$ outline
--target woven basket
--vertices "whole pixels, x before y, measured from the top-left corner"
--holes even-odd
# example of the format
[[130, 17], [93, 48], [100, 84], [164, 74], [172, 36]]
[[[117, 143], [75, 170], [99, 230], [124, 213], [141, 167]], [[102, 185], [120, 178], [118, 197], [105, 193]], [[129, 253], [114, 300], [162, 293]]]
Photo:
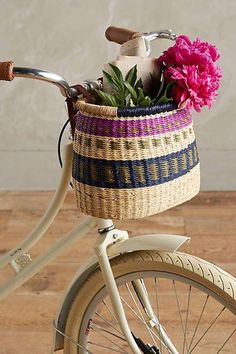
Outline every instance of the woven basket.
[[128, 219], [135, 219], [158, 213], [189, 200], [199, 192], [200, 182], [199, 162], [192, 121], [191, 112], [186, 108], [177, 109], [171, 104], [167, 104], [144, 107], [121, 108], [93, 105], [81, 101], [77, 101], [76, 126], [74, 138], [74, 150], [72, 175], [78, 208], [84, 213], [101, 218]]

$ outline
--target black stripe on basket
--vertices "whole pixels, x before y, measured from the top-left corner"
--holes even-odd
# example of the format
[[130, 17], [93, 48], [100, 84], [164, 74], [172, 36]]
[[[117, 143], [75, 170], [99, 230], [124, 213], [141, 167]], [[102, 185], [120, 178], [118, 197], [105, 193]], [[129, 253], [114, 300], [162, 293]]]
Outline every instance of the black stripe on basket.
[[119, 161], [90, 158], [80, 155], [74, 152], [73, 161], [73, 167], [72, 174], [73, 178], [79, 182], [92, 186], [104, 188], [116, 188], [120, 189], [148, 187], [164, 183], [175, 179], [188, 173], [192, 168], [196, 166], [199, 160], [195, 141], [185, 149], [165, 156], [154, 158], [139, 160], [130, 160], [126, 161], [120, 160]]
[[117, 116], [120, 117], [132, 117], [145, 116], [162, 113], [174, 110], [177, 108], [177, 104], [172, 102], [167, 103], [151, 105], [150, 106], [138, 107], [126, 107], [122, 108], [118, 107], [117, 112]]

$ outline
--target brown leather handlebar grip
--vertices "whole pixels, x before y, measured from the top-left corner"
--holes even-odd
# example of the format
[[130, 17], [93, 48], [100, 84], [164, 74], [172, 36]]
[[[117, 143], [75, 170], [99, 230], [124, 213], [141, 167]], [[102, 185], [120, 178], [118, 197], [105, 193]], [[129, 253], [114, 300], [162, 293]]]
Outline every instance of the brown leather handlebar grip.
[[137, 37], [141, 36], [141, 33], [134, 31], [128, 29], [111, 26], [106, 29], [105, 34], [106, 38], [110, 41], [120, 44], [122, 44], [128, 41]]
[[15, 65], [16, 64], [12, 61], [6, 61], [4, 62], [0, 62], [0, 80], [11, 81], [14, 79], [13, 69]]

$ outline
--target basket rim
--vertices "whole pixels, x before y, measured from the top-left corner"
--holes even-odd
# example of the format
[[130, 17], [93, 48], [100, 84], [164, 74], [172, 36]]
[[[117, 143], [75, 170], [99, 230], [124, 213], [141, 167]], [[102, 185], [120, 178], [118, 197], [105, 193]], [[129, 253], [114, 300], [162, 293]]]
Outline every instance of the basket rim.
[[80, 111], [88, 113], [95, 115], [98, 115], [112, 117], [117, 117], [117, 111], [118, 107], [106, 106], [102, 105], [98, 105], [91, 103], [85, 102], [87, 101], [83, 98], [79, 97], [75, 104], [75, 107], [77, 111]]
[[157, 114], [167, 113], [169, 112], [180, 111], [186, 108], [186, 104], [182, 105], [179, 108], [176, 103], [155, 104], [147, 106], [141, 107], [115, 107], [102, 105], [98, 105], [93, 103], [89, 103], [83, 98], [79, 98], [75, 104], [76, 111], [84, 112], [89, 114], [94, 115], [109, 117], [120, 117], [137, 116]]

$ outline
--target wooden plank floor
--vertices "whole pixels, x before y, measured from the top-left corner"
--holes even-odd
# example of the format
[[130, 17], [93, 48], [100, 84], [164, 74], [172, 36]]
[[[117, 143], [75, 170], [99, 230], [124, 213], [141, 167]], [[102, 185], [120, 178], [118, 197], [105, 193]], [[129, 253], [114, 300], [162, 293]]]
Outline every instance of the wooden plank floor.
[[[95, 232], [91, 232], [86, 238], [66, 250], [52, 263], [46, 267], [29, 281], [18, 289], [6, 299], [1, 302], [0, 309], [0, 354], [43, 354], [52, 353], [52, 320], [55, 316], [64, 291], [73, 275], [79, 267], [92, 253], [92, 248], [96, 239]], [[191, 236], [191, 242], [181, 249], [187, 252], [193, 254], [217, 264], [229, 272], [236, 276], [236, 261], [235, 257], [236, 243], [236, 192], [206, 192], [200, 194], [191, 201], [173, 209], [154, 216], [139, 220], [126, 222], [124, 228], [124, 223], [118, 222], [117, 227], [128, 229], [131, 235], [156, 232], [181, 234]], [[17, 244], [32, 228], [43, 213], [52, 195], [52, 192], [1, 192], [0, 197], [0, 255]], [[34, 257], [47, 248], [64, 233], [72, 228], [81, 216], [76, 210], [73, 195], [69, 193], [63, 208], [57, 218], [55, 224], [51, 226], [44, 238], [31, 252]], [[9, 276], [9, 271], [5, 270], [1, 272], [1, 282]]]

